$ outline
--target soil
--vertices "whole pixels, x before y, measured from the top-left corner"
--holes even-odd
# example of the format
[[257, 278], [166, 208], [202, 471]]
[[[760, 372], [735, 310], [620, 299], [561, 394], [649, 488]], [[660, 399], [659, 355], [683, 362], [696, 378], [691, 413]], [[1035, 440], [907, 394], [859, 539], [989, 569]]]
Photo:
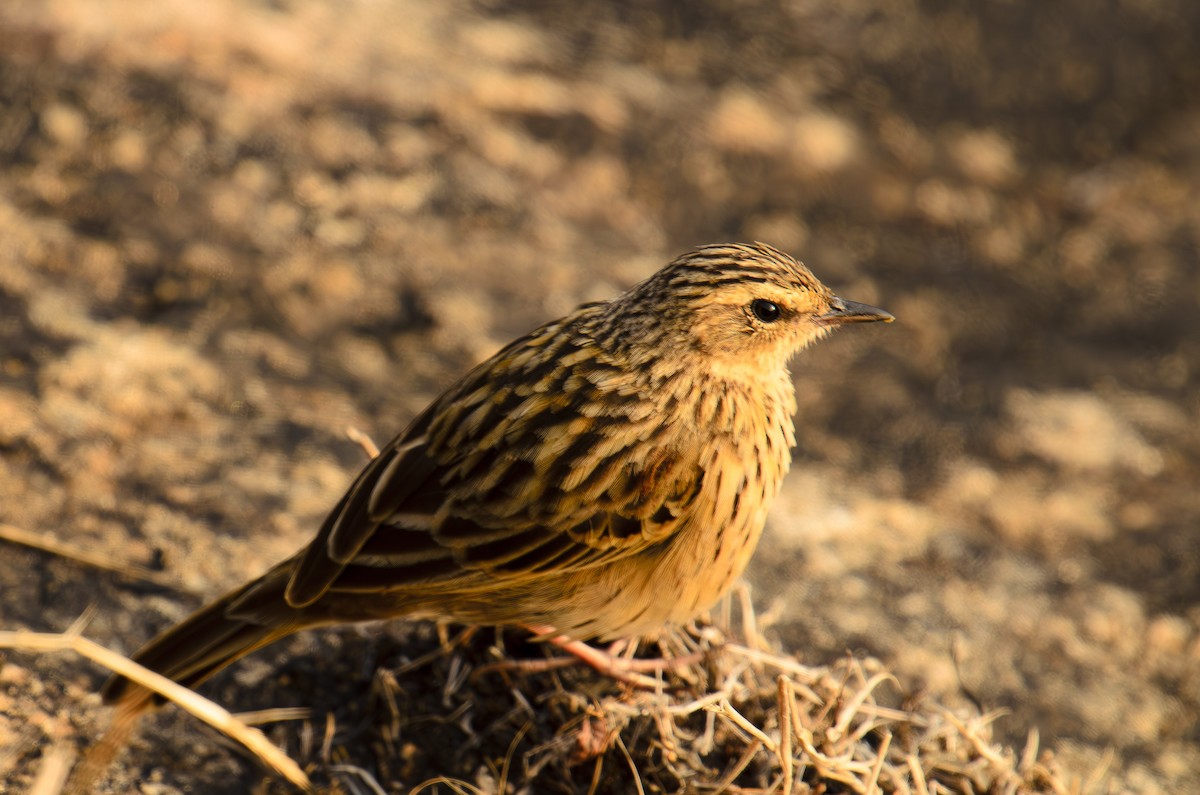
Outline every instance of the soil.
[[[1033, 729], [1079, 786], [1101, 767], [1090, 792], [1200, 792], [1200, 82], [1200, 5], [1188, 0], [947, 2], [707, 0], [692, 3], [306, 0], [148, 4], [137, 0], [7, 0], [0, 20], [0, 522], [163, 575], [135, 578], [0, 541], [0, 628], [60, 632], [93, 606], [87, 637], [126, 653], [210, 598], [299, 549], [365, 461], [347, 426], [385, 441], [459, 373], [512, 337], [583, 302], [611, 297], [697, 243], [759, 239], [796, 254], [843, 296], [889, 308], [899, 322], [844, 331], [795, 360], [799, 410], [795, 465], [748, 578], [768, 631], [809, 666], [871, 655], [893, 672], [898, 694], [1003, 711], [997, 737], [1020, 749]], [[272, 737], [298, 754], [318, 755], [328, 713], [342, 726], [369, 721], [377, 669], [434, 647], [431, 626], [405, 625], [308, 632], [238, 664], [205, 691], [234, 710], [307, 705], [314, 718], [275, 727]], [[107, 718], [94, 693], [106, 672], [77, 656], [10, 652], [0, 667], [0, 791], [26, 791], [47, 748], [95, 739]], [[261, 771], [174, 709], [148, 720], [109, 778], [106, 792], [277, 791]], [[431, 771], [496, 785], [447, 754], [443, 728], [415, 733], [394, 758], [368, 742], [342, 762], [413, 785]], [[421, 692], [419, 670], [401, 688]]]

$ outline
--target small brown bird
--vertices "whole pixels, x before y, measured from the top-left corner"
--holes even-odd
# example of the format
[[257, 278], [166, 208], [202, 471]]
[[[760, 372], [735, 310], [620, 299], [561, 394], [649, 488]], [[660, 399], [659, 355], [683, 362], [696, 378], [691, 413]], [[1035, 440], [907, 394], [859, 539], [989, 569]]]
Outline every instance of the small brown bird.
[[[430, 405], [364, 469], [303, 551], [160, 634], [134, 656], [137, 662], [192, 687], [232, 662], [291, 633], [314, 626], [398, 617], [441, 618], [469, 624], [534, 626], [577, 639], [628, 637], [687, 620], [719, 599], [748, 564], [790, 461], [795, 400], [787, 363], [794, 353], [846, 323], [894, 320], [887, 311], [836, 298], [804, 265], [767, 245], [712, 245], [689, 252], [613, 301], [587, 304], [509, 344], [463, 377]], [[136, 711], [150, 703], [149, 693], [116, 676], [104, 686], [105, 699]]]

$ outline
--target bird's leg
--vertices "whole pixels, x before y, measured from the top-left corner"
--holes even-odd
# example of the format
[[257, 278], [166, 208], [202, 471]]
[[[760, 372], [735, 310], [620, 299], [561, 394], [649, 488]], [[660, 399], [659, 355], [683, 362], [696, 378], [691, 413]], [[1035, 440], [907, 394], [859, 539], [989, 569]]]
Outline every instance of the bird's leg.
[[542, 660], [506, 661], [477, 668], [476, 674], [502, 669], [541, 672], [569, 665], [577, 661], [581, 661], [603, 675], [637, 687], [656, 689], [661, 685], [661, 679], [646, 674], [661, 674], [666, 671], [682, 668], [704, 658], [701, 651], [679, 657], [652, 659], [635, 659], [619, 656], [628, 645], [628, 641], [620, 640], [604, 650], [556, 633], [553, 628], [540, 625], [525, 625], [525, 629], [534, 634], [536, 640], [543, 640], [556, 646], [576, 659], [561, 657]]

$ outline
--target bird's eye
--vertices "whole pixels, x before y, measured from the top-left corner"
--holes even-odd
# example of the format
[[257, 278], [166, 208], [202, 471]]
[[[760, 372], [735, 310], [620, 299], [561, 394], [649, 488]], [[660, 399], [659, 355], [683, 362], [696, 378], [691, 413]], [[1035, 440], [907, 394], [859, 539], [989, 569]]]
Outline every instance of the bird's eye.
[[757, 319], [765, 323], [772, 323], [778, 320], [781, 314], [781, 309], [777, 304], [771, 301], [763, 299], [754, 299], [750, 305], [751, 311]]

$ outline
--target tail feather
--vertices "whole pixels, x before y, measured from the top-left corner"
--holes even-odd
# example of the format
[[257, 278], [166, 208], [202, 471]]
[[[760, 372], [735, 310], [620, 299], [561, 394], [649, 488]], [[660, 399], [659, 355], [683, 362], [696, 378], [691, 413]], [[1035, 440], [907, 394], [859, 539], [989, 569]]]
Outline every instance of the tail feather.
[[[241, 657], [299, 630], [306, 625], [298, 611], [294, 616], [270, 616], [271, 620], [250, 620], [230, 608], [252, 591], [278, 590], [277, 603], [282, 611], [288, 609], [282, 595], [286, 580], [277, 568], [258, 580], [235, 590], [197, 611], [178, 624], [164, 631], [132, 656], [134, 661], [189, 688], [195, 687]], [[102, 687], [101, 694], [106, 704], [118, 703], [150, 702], [150, 694], [125, 677], [114, 674]]]

